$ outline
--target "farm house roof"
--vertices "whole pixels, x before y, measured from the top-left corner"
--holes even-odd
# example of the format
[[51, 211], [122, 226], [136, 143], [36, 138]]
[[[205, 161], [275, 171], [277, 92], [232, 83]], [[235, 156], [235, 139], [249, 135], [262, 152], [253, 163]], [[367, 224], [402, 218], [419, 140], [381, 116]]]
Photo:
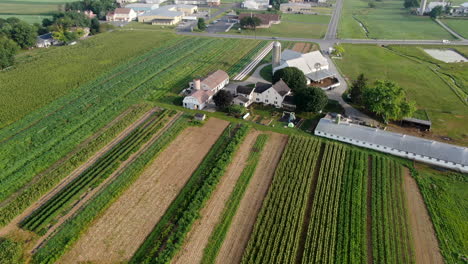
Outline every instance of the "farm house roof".
[[318, 70], [320, 71], [311, 72], [313, 73], [306, 74], [306, 77], [315, 82], [317, 82], [327, 78], [335, 76], [335, 74], [334, 74], [328, 70]]
[[213, 89], [224, 81], [228, 79], [229, 79], [229, 75], [225, 72], [221, 70], [217, 70], [209, 75], [201, 81], [201, 83], [206, 85], [212, 89]]
[[285, 82], [281, 79], [279, 81], [275, 83], [272, 87], [282, 96], [283, 96], [289, 93], [291, 90]]
[[402, 134], [398, 133], [390, 132], [379, 129], [344, 122], [336, 123], [331, 119], [326, 118], [322, 118], [317, 126], [316, 131], [355, 140], [364, 142], [415, 154], [463, 165], [464, 166], [468, 166], [468, 148], [453, 145], [440, 142]]
[[302, 71], [306, 75], [312, 72], [316, 71], [315, 66], [318, 62], [321, 66], [328, 66], [328, 62], [326, 58], [322, 55], [320, 51], [315, 51], [304, 54], [302, 53], [287, 49], [282, 52], [280, 66], [274, 68], [274, 71], [284, 68], [289, 67], [295, 67]]

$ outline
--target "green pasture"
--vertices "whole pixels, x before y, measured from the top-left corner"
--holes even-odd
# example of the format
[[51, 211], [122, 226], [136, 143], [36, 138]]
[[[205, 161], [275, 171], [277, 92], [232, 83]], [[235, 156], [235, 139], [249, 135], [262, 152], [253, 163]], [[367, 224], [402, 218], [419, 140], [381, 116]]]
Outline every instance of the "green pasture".
[[466, 39], [468, 39], [468, 19], [442, 19], [441, 21], [454, 31]]
[[52, 18], [51, 16], [35, 15], [0, 15], [0, 19], [1, 18], [5, 19], [11, 17], [16, 17], [30, 24], [37, 23], [41, 24], [43, 19], [48, 18]]
[[0, 73], [0, 128], [20, 119], [27, 114], [66, 94], [71, 90], [95, 79], [103, 73], [136, 56], [159, 46], [166, 41], [178, 37], [173, 34], [160, 31], [120, 31], [115, 32], [99, 34], [74, 46], [60, 47], [51, 47], [47, 49], [36, 49], [22, 53], [17, 58], [17, 63], [14, 68]]
[[468, 175], [451, 172], [443, 172], [432, 169], [425, 166], [420, 166], [416, 178], [423, 196], [438, 238], [440, 250], [447, 264], [448, 263], [464, 263], [463, 258], [468, 251], [468, 242], [466, 238], [468, 231], [468, 194], [466, 191], [468, 188]]
[[[410, 14], [409, 10], [403, 8], [403, 1], [399, 0], [391, 0], [375, 2], [377, 8], [368, 8], [369, 0], [347, 0], [344, 2], [343, 13], [338, 32], [340, 38], [361, 38], [384, 39], [455, 39], [446, 30], [426, 16], [423, 17]], [[366, 30], [367, 28], [368, 33], [359, 25], [360, 22]]]
[[[416, 102], [418, 108], [426, 110], [433, 125], [433, 132], [438, 135], [451, 137], [459, 144], [468, 145], [468, 107], [461, 97], [466, 96], [468, 92], [464, 91], [463, 83], [468, 84], [467, 63], [444, 63], [431, 59], [420, 47], [410, 46], [393, 46], [386, 48], [375, 45], [360, 45], [344, 44], [346, 52], [343, 59], [335, 61], [338, 66], [345, 76], [350, 81], [357, 77], [359, 73], [364, 73], [370, 82], [380, 79], [385, 79], [395, 81], [406, 90], [408, 97]], [[450, 81], [446, 75], [450, 73], [460, 86], [449, 86]], [[463, 52], [463, 47], [459, 50]]]
[[301, 38], [321, 38], [325, 35], [330, 17], [331, 16], [311, 15], [284, 14], [281, 23], [272, 25], [270, 28], [257, 28], [256, 31], [248, 29], [242, 29], [240, 33], [235, 25], [227, 34], [233, 34], [252, 35], [278, 37]]

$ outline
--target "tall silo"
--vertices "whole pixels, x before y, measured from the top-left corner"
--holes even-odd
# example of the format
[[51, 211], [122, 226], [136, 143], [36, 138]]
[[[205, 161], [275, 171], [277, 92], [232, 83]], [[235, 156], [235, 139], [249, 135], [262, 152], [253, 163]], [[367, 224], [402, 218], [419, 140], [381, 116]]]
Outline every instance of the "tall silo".
[[274, 68], [280, 65], [281, 57], [281, 43], [279, 41], [275, 41], [273, 45], [273, 49], [272, 54], [273, 59], [272, 63], [273, 67]]

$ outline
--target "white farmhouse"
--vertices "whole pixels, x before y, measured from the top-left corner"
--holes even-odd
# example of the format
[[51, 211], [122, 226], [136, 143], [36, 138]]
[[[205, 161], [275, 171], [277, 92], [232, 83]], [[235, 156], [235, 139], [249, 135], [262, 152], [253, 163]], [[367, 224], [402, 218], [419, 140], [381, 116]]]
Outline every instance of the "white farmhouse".
[[107, 13], [106, 17], [106, 21], [114, 21], [125, 22], [129, 22], [136, 19], [137, 15], [137, 14], [133, 9], [129, 8], [117, 8], [113, 11], [111, 11]]
[[262, 83], [257, 84], [254, 90], [254, 102], [261, 103], [268, 105], [272, 105], [278, 108], [281, 108], [284, 100], [286, 96], [290, 95], [291, 90], [283, 80], [281, 80], [274, 84], [274, 85]]
[[200, 110], [205, 108], [215, 94], [229, 83], [229, 77], [227, 73], [221, 70], [218, 70], [203, 79], [195, 79], [188, 84], [190, 85], [189, 90], [191, 90], [190, 94], [183, 99], [183, 107], [190, 109], [196, 109]]

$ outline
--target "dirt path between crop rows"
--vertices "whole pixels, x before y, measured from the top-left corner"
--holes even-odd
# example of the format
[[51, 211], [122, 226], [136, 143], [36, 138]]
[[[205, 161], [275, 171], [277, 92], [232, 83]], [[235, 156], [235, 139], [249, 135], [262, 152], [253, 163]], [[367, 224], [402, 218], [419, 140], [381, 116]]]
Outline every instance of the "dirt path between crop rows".
[[404, 167], [404, 186], [406, 195], [406, 199], [410, 221], [411, 232], [413, 237], [416, 263], [427, 264], [443, 264], [444, 262], [440, 252], [437, 239], [434, 231], [433, 226], [418, 186], [416, 181], [410, 174], [408, 169]]
[[215, 190], [210, 199], [200, 213], [201, 218], [196, 221], [192, 227], [179, 254], [173, 259], [172, 264], [181, 264], [198, 263], [202, 260], [204, 249], [208, 243], [208, 240], [219, 221], [225, 207], [226, 202], [234, 189], [235, 185], [245, 166], [250, 153], [257, 137], [260, 134], [257, 130], [249, 133], [240, 147]]
[[127, 167], [131, 164], [142, 154], [147, 151], [147, 150], [153, 143], [157, 141], [160, 136], [183, 114], [178, 112], [175, 116], [169, 118], [169, 120], [165, 120], [162, 122], [166, 122], [163, 127], [156, 133], [145, 143], [135, 153], [131, 154], [129, 158], [120, 164], [118, 168], [98, 186], [94, 188], [83, 194], [80, 198], [66, 214], [58, 219], [56, 223], [47, 231], [45, 235], [41, 236], [34, 247], [32, 253], [38, 249], [46, 239], [54, 233], [62, 224], [73, 216], [81, 208], [86, 205], [89, 200], [98, 192], [103, 189], [122, 173], [124, 172]]
[[32, 180], [12, 194], [6, 199], [0, 203], [0, 208], [5, 206], [22, 193], [22, 191], [36, 183], [42, 176], [47, 174], [55, 170], [60, 167], [63, 163], [73, 157], [77, 153], [83, 149], [92, 141], [103, 134], [112, 126], [127, 116], [136, 106], [132, 106], [120, 114], [113, 120], [100, 129], [94, 134], [86, 139], [73, 149], [73, 150], [57, 161], [49, 167], [32, 178]]
[[244, 195], [221, 248], [215, 263], [224, 264], [235, 264], [240, 263], [244, 250], [247, 244], [258, 214], [271, 183], [278, 163], [281, 157], [287, 142], [287, 136], [282, 134], [272, 133], [261, 154], [260, 159], [255, 172]]
[[59, 262], [63, 263], [95, 262], [102, 263], [118, 263], [128, 261], [154, 227], [195, 170], [226, 127], [230, 123], [211, 117], [202, 127], [190, 127], [183, 131], [146, 169], [129, 189], [123, 193], [121, 197], [90, 227], [73, 247]]
[[84, 163], [77, 168], [71, 173], [63, 179], [61, 180], [59, 184], [46, 194], [39, 198], [37, 202], [32, 205], [15, 218], [7, 225], [0, 230], [0, 236], [4, 236], [7, 234], [14, 232], [22, 232], [18, 227], [19, 222], [41, 206], [52, 197], [56, 194], [63, 188], [72, 181], [89, 167], [96, 162], [99, 158], [116, 145], [128, 135], [134, 129], [148, 118], [151, 114], [155, 112], [159, 108], [153, 108], [128, 127], [123, 131], [114, 139], [112, 141], [102, 148]]
[[366, 222], [367, 246], [367, 263], [369, 264], [373, 264], [374, 262], [373, 258], [372, 235], [372, 185], [373, 157], [370, 155], [368, 155], [368, 159], [367, 186], [367, 194], [366, 198], [367, 212]]

